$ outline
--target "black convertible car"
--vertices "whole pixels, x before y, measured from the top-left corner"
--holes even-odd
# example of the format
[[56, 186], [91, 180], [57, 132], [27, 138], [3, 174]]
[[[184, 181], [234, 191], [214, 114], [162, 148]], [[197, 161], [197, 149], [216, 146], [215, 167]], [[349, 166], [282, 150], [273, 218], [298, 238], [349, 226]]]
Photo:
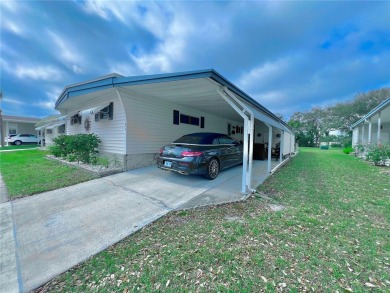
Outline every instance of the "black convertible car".
[[182, 136], [171, 144], [163, 147], [157, 157], [157, 164], [158, 168], [166, 170], [173, 171], [186, 175], [194, 174], [199, 175], [204, 175], [207, 179], [214, 180], [218, 175], [220, 170], [243, 163], [243, 145], [225, 134], [213, 133], [194, 133]]

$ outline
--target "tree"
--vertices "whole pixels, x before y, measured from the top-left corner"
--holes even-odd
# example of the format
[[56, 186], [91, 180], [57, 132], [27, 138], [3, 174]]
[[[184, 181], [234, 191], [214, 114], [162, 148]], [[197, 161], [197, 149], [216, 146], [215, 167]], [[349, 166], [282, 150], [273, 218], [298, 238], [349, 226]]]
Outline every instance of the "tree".
[[344, 144], [349, 144], [347, 141], [351, 139], [350, 126], [386, 99], [390, 97], [390, 88], [384, 88], [364, 93], [359, 93], [350, 101], [339, 103], [335, 105], [326, 107], [313, 107], [310, 111], [304, 112], [297, 112], [292, 115], [288, 123], [291, 126], [295, 129], [297, 142], [302, 146], [319, 146], [323, 138], [328, 136], [331, 130], [340, 130], [345, 133], [348, 133], [349, 138], [343, 138]]

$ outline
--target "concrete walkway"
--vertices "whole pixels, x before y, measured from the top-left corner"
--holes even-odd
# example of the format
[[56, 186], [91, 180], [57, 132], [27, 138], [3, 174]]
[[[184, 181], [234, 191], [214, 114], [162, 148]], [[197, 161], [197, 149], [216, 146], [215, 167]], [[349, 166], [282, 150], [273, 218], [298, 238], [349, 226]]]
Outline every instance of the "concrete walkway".
[[14, 231], [13, 226], [12, 207], [11, 202], [8, 201], [7, 190], [4, 184], [0, 173], [0, 251], [1, 255], [0, 260], [0, 292], [19, 292], [20, 283], [19, 285], [20, 278], [18, 278], [18, 267], [16, 251], [16, 247]]
[[[1, 203], [1, 267], [0, 292], [27, 292], [40, 286], [56, 276], [124, 238], [171, 211], [177, 209], [196, 207], [200, 205], [220, 203], [244, 199], [245, 195], [240, 192], [242, 167], [232, 168], [220, 173], [217, 179], [211, 181], [195, 176], [184, 176], [171, 172], [162, 171], [152, 166], [113, 175], [68, 187], [9, 202]], [[257, 182], [265, 179], [265, 162], [257, 161], [254, 167]]]

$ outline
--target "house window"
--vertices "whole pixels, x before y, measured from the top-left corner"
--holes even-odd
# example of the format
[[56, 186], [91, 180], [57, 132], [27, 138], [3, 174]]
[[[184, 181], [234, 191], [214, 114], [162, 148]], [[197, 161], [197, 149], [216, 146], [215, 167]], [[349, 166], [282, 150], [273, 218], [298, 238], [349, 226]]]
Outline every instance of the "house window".
[[9, 124], [9, 129], [8, 134], [15, 134], [16, 136], [17, 132], [17, 124]]
[[113, 102], [111, 102], [108, 106], [102, 109], [97, 113], [95, 115], [95, 122], [97, 122], [102, 119], [113, 120]]
[[197, 117], [195, 117], [183, 114], [180, 114], [180, 123], [185, 124], [187, 124], [199, 126], [199, 120], [201, 120]]
[[64, 134], [65, 132], [65, 124], [64, 124], [58, 127], [58, 133], [60, 134]]
[[70, 124], [72, 125], [77, 124], [81, 124], [81, 120], [82, 120], [81, 116], [78, 114], [76, 114], [70, 118]]
[[47, 129], [46, 132], [47, 130], [47, 134], [52, 134], [52, 129]]
[[203, 117], [196, 117], [184, 114], [180, 114], [179, 111], [175, 110], [173, 112], [173, 124], [177, 125], [182, 124], [187, 124], [197, 126], [201, 126], [199, 127], [204, 128], [205, 124], [205, 118]]

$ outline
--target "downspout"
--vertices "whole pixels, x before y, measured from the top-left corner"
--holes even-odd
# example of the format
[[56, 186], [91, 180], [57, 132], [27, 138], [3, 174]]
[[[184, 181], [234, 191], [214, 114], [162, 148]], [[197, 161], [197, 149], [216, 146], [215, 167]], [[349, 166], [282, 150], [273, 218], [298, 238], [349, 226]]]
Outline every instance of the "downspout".
[[227, 94], [239, 104], [250, 116], [250, 122], [248, 126], [249, 129], [245, 129], [245, 124], [244, 127], [244, 132], [247, 137], [248, 133], [250, 138], [249, 143], [249, 168], [247, 176], [248, 188], [251, 189], [252, 183], [251, 185], [253, 162], [253, 153], [254, 137], [253, 133], [254, 129], [254, 115], [252, 111], [243, 103], [229, 90], [225, 87], [224, 90]]
[[[244, 137], [243, 162], [243, 166], [242, 183], [241, 192], [246, 194], [247, 190], [247, 175], [248, 169], [247, 171], [248, 151], [248, 139], [246, 134]], [[219, 88], [218, 87], [217, 92], [244, 120], [244, 132], [247, 133], [247, 127], [249, 120], [247, 116], [242, 110], [238, 108], [236, 104], [231, 101], [227, 96], [225, 92]]]

